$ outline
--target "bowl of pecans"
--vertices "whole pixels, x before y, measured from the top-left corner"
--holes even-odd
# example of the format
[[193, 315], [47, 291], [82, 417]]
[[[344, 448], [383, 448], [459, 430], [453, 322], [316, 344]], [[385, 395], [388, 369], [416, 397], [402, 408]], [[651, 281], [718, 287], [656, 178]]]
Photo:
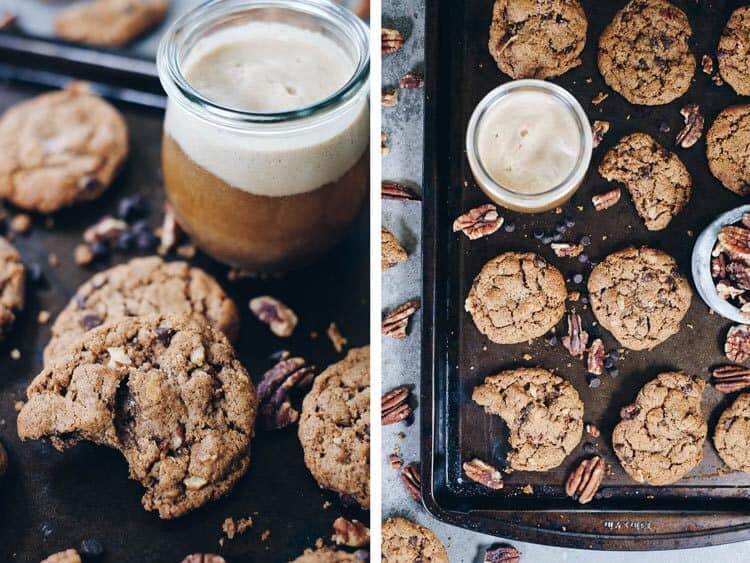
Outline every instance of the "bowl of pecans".
[[692, 256], [692, 273], [696, 288], [704, 301], [712, 310], [726, 318], [738, 323], [750, 324], [750, 205], [743, 205], [721, 215], [708, 226], [697, 239]]

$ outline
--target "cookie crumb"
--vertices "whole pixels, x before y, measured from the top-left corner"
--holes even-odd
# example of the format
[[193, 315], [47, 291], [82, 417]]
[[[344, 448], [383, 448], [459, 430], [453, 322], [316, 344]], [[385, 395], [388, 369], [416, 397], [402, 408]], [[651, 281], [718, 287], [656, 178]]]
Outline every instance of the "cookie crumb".
[[45, 310], [39, 311], [37, 316], [37, 320], [38, 324], [42, 324], [43, 325], [48, 323], [50, 319], [51, 316], [49, 312]]
[[19, 360], [21, 357], [21, 351], [16, 348], [15, 348], [10, 351], [10, 358], [14, 360]]
[[270, 530], [266, 529], [261, 534], [261, 538], [260, 538], [262, 542], [265, 542], [270, 538], [271, 534]]
[[94, 259], [94, 255], [92, 249], [88, 244], [83, 243], [77, 245], [74, 250], [74, 262], [79, 266], [83, 266], [88, 265], [92, 263]]
[[331, 322], [328, 327], [327, 331], [327, 335], [331, 342], [336, 352], [341, 353], [349, 341], [342, 335], [335, 322]]
[[10, 226], [11, 230], [15, 233], [21, 234], [25, 234], [29, 232], [31, 228], [32, 224], [32, 220], [29, 214], [21, 213], [14, 216], [10, 222]]

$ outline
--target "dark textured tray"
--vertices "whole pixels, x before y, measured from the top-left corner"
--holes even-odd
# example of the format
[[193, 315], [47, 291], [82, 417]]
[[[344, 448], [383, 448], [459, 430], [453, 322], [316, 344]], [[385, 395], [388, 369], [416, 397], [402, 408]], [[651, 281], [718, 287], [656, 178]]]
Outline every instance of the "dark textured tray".
[[[287, 562], [320, 538], [330, 539], [332, 521], [341, 514], [367, 522], [370, 515], [356, 508], [343, 506], [335, 494], [321, 491], [305, 467], [295, 427], [272, 433], [258, 431], [252, 445], [252, 462], [248, 473], [228, 496], [176, 520], [164, 521], [141, 507], [142, 486], [128, 479], [127, 465], [118, 452], [84, 443], [60, 454], [44, 442], [18, 442], [14, 402], [23, 398], [27, 383], [41, 370], [42, 350], [49, 337], [49, 327], [37, 325], [37, 313], [44, 309], [56, 315], [81, 283], [98, 270], [133, 257], [137, 254], [115, 254], [110, 262], [89, 270], [75, 266], [71, 255], [85, 228], [106, 213], [114, 213], [119, 198], [136, 192], [147, 196], [150, 206], [149, 220], [155, 227], [161, 222], [163, 195], [160, 171], [161, 112], [120, 105], [131, 132], [131, 154], [115, 185], [99, 200], [55, 214], [53, 228], [45, 228], [43, 217], [35, 217], [32, 233], [13, 239], [26, 264], [41, 264], [47, 281], [40, 286], [29, 284], [28, 303], [7, 340], [0, 343], [0, 438], [10, 457], [9, 473], [0, 480], [0, 561], [36, 562], [56, 551], [77, 546], [83, 538], [98, 538], [107, 550], [102, 561], [122, 563], [178, 563], [189, 552], [223, 553], [228, 562]], [[315, 266], [277, 280], [227, 282], [227, 268], [200, 254], [193, 261], [214, 275], [235, 300], [241, 313], [242, 329], [236, 351], [256, 382], [272, 362], [267, 356], [285, 348], [322, 368], [341, 358], [324, 334], [329, 323], [335, 320], [352, 347], [369, 342], [369, 241], [366, 208], [352, 233], [337, 249]], [[251, 297], [268, 293], [285, 301], [297, 312], [301, 322], [290, 339], [276, 338], [250, 314], [247, 303]], [[226, 516], [254, 518], [253, 529], [220, 547], [221, 525]], [[0, 110], [41, 91], [12, 85], [0, 82]], [[57, 253], [61, 265], [55, 269], [48, 265], [48, 252]], [[11, 349], [21, 350], [21, 360], [10, 360]], [[259, 538], [264, 530], [271, 530], [266, 542]], [[333, 503], [328, 509], [322, 506], [327, 500]]]
[[[612, 452], [610, 438], [621, 407], [633, 401], [641, 386], [662, 371], [677, 369], [708, 378], [710, 366], [726, 362], [721, 347], [729, 322], [710, 312], [696, 293], [680, 332], [650, 352], [627, 352], [618, 365], [619, 378], [604, 377], [598, 390], [587, 387], [584, 362], [572, 359], [561, 346], [550, 347], [541, 337], [531, 344], [505, 346], [494, 344], [477, 331], [463, 305], [474, 276], [489, 259], [507, 250], [535, 251], [561, 269], [568, 279], [568, 290], [586, 290], [570, 280], [575, 273], [589, 274], [590, 266], [568, 258], [556, 258], [551, 249], [531, 236], [535, 229], [550, 231], [566, 216], [577, 222], [563, 240], [576, 240], [587, 233], [594, 242], [586, 251], [594, 262], [627, 245], [651, 245], [673, 255], [688, 278], [693, 242], [702, 229], [720, 213], [745, 202], [724, 188], [708, 171], [704, 138], [688, 151], [675, 146], [674, 137], [683, 125], [679, 109], [689, 103], [699, 103], [709, 127], [721, 108], [744, 101], [727, 86], [718, 87], [699, 69], [702, 54], [713, 54], [727, 17], [740, 1], [697, 2], [684, 0], [674, 2], [687, 12], [694, 32], [691, 47], [699, 64], [689, 93], [669, 105], [653, 107], [634, 106], [605, 86], [596, 66], [596, 48], [600, 33], [625, 1], [582, 0], [590, 24], [582, 65], [554, 81], [575, 94], [590, 118], [610, 121], [612, 126], [602, 145], [595, 150], [585, 183], [561, 213], [526, 215], [500, 210], [506, 221], [516, 224], [515, 233], [499, 232], [475, 242], [451, 231], [451, 223], [459, 214], [488, 200], [474, 182], [464, 151], [465, 129], [474, 107], [485, 94], [509, 78], [499, 72], [487, 48], [492, 1], [478, 0], [429, 3], [427, 10], [427, 85], [424, 228], [424, 312], [422, 398], [423, 494], [427, 508], [441, 520], [486, 533], [549, 544], [602, 549], [661, 549], [707, 545], [750, 539], [750, 474], [725, 473], [710, 440], [719, 413], [733, 400], [708, 387], [702, 403], [710, 425], [702, 463], [676, 484], [665, 487], [641, 486], [627, 477]], [[596, 441], [585, 434], [580, 445], [560, 467], [546, 473], [515, 472], [505, 478], [505, 489], [494, 493], [463, 479], [461, 465], [477, 456], [501, 467], [505, 465], [507, 431], [499, 418], [487, 415], [470, 398], [472, 389], [487, 376], [512, 366], [537, 365], [552, 369], [573, 383], [585, 404], [585, 421], [595, 423], [603, 433]], [[694, 190], [689, 206], [663, 232], [647, 232], [625, 191], [618, 206], [600, 213], [591, 206], [591, 196], [610, 188], [595, 170], [606, 151], [625, 134], [646, 131], [685, 162], [693, 178]], [[597, 499], [583, 507], [564, 496], [563, 482], [580, 459], [591, 456], [583, 451], [584, 442], [592, 442], [613, 469]], [[608, 350], [619, 346], [612, 336], [594, 325], [591, 312], [580, 303], [567, 305], [580, 312], [592, 337], [601, 336]], [[597, 107], [590, 101], [601, 90], [610, 96]], [[523, 494], [523, 487], [533, 485], [534, 494]], [[557, 334], [568, 332], [561, 322]], [[662, 123], [672, 130], [662, 133]]]

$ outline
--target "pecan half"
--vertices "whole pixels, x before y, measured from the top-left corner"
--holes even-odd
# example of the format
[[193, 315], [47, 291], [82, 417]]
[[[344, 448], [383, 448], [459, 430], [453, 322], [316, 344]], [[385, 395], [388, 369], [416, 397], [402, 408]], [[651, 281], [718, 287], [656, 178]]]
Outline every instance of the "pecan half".
[[580, 255], [584, 250], [584, 246], [579, 243], [552, 243], [551, 247], [557, 257], [576, 257]]
[[411, 416], [413, 410], [409, 403], [411, 396], [411, 390], [406, 386], [400, 386], [383, 395], [381, 401], [381, 424], [385, 426], [397, 423], [407, 419]]
[[723, 393], [732, 393], [750, 386], [750, 368], [738, 365], [725, 365], [713, 369], [712, 374], [712, 384], [717, 390]]
[[401, 471], [400, 476], [402, 482], [408, 494], [417, 502], [421, 502], [421, 480], [420, 467], [418, 463], [411, 463], [404, 466]]
[[608, 98], [608, 94], [600, 91], [599, 93], [598, 93], [592, 98], [591, 103], [594, 105], [598, 105]]
[[349, 520], [343, 517], [338, 517], [333, 524], [334, 535], [332, 540], [338, 545], [343, 545], [356, 548], [367, 546], [370, 540], [370, 529], [357, 520]]
[[383, 56], [395, 53], [396, 52], [401, 49], [404, 43], [404, 38], [401, 32], [395, 29], [383, 27], [381, 33], [381, 53]]
[[719, 245], [718, 251], [725, 250], [731, 259], [750, 260], [750, 229], [732, 225], [722, 227], [717, 237]]
[[213, 554], [196, 554], [198, 553], [186, 556], [181, 563], [226, 563], [225, 559], [219, 555]]
[[387, 108], [391, 108], [397, 106], [398, 102], [398, 89], [389, 89], [387, 90], [383, 89], [381, 97], [381, 103], [382, 107]]
[[408, 71], [399, 81], [399, 87], [403, 89], [416, 89], [421, 88], [424, 84], [424, 77], [419, 73], [415, 71]]
[[596, 375], [601, 375], [603, 372], [604, 364], [606, 353], [603, 342], [600, 338], [596, 338], [592, 343], [587, 355], [587, 369], [589, 373]]
[[610, 123], [607, 121], [595, 120], [592, 125], [593, 143], [593, 148], [598, 147], [602, 141], [605, 135], [610, 129]]
[[703, 72], [708, 75], [712, 74], [714, 70], [714, 63], [712, 58], [709, 54], [704, 54], [701, 59], [701, 67]]
[[736, 285], [740, 290], [750, 290], [750, 267], [747, 263], [740, 261], [733, 261], [725, 265], [725, 273]]
[[562, 344], [573, 357], [582, 357], [588, 344], [589, 334], [582, 328], [580, 315], [574, 312], [570, 312], [567, 317], [568, 334], [561, 339]]
[[391, 181], [383, 181], [381, 185], [381, 197], [384, 199], [409, 200], [418, 201], [421, 199], [415, 191], [409, 187], [399, 183]]
[[482, 563], [519, 563], [521, 555], [519, 551], [513, 546], [506, 544], [501, 544], [488, 547], [485, 551]]
[[704, 119], [697, 104], [690, 104], [682, 108], [680, 112], [684, 119], [685, 123], [684, 127], [678, 134], [675, 141], [683, 148], [690, 148], [699, 140], [702, 135], [704, 126]]
[[591, 501], [600, 487], [604, 477], [605, 469], [605, 462], [601, 457], [596, 456], [589, 459], [583, 460], [579, 466], [575, 469], [568, 479], [565, 486], [565, 491], [567, 495], [577, 500], [581, 504], [585, 504]]
[[288, 307], [280, 301], [270, 296], [262, 296], [252, 299], [249, 303], [249, 308], [258, 319], [267, 324], [272, 332], [279, 337], [288, 337], [293, 333], [298, 321], [296, 314]]
[[84, 241], [90, 244], [95, 242], [104, 241], [106, 242], [114, 240], [124, 233], [128, 230], [128, 224], [120, 219], [116, 219], [110, 216], [105, 216], [96, 223], [85, 230], [83, 236]]
[[384, 315], [382, 323], [382, 335], [389, 336], [395, 339], [402, 340], [406, 338], [408, 324], [411, 317], [420, 307], [420, 302], [417, 300], [410, 300], [399, 306], [390, 312]]
[[463, 464], [463, 468], [465, 473], [468, 478], [488, 488], [495, 490], [502, 489], [504, 485], [501, 472], [496, 468], [477, 458]]
[[496, 206], [492, 204], [485, 204], [460, 215], [453, 223], [453, 232], [461, 231], [472, 241], [491, 234], [495, 232], [502, 226], [504, 219], [498, 215]]
[[726, 338], [724, 349], [726, 356], [732, 361], [736, 363], [742, 363], [750, 360], [750, 326], [746, 325], [737, 325], [730, 328]]
[[293, 391], [308, 388], [314, 378], [314, 370], [311, 366], [307, 366], [305, 360], [300, 357], [282, 357], [282, 359], [264, 374], [257, 388], [259, 407], [259, 420], [264, 429], [271, 430], [284, 428], [296, 422], [299, 417], [299, 412], [292, 404], [290, 395]]
[[602, 211], [610, 208], [617, 204], [621, 197], [621, 188], [616, 188], [605, 193], [594, 195], [592, 198], [592, 203], [596, 210], [597, 211]]

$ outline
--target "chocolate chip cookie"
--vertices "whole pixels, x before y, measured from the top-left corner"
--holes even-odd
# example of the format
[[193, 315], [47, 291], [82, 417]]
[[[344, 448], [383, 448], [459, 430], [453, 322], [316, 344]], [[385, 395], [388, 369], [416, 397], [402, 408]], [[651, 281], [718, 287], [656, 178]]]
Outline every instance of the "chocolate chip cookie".
[[736, 9], [730, 17], [724, 29], [717, 48], [717, 54], [720, 76], [740, 95], [750, 95], [750, 6], [743, 6]]
[[588, 282], [589, 295], [593, 312], [601, 325], [606, 329], [624, 346], [633, 350], [651, 349], [679, 331], [681, 322], [689, 308], [693, 292], [686, 278], [681, 275], [673, 258], [664, 252], [647, 247], [637, 248], [631, 247], [609, 255], [593, 269]]
[[146, 488], [141, 504], [148, 510], [157, 510], [162, 518], [177, 517], [227, 493], [246, 472], [250, 461], [250, 442], [257, 410], [256, 392], [246, 371], [236, 358], [232, 347], [224, 335], [197, 317], [178, 316], [174, 317], [153, 316], [126, 319], [91, 330], [69, 348], [67, 355], [42, 371], [27, 388], [28, 400], [19, 414], [17, 424], [21, 440], [48, 438], [57, 449], [62, 450], [84, 440], [118, 449], [128, 462], [131, 476]]
[[585, 45], [588, 22], [585, 13], [578, 0], [495, 0], [490, 31], [489, 50], [501, 71], [513, 78], [532, 78], [543, 79], [560, 75], [581, 64], [580, 55]]
[[320, 486], [354, 498], [363, 508], [368, 508], [370, 501], [369, 473], [370, 423], [370, 355], [368, 347], [351, 350], [343, 360], [330, 366], [316, 378], [311, 390], [304, 399], [299, 425], [299, 438], [304, 451], [305, 463]]
[[90, 93], [84, 85], [74, 84], [61, 91], [44, 94], [13, 106], [0, 117], [0, 197], [7, 199], [17, 206], [28, 210], [49, 213], [77, 203], [97, 198], [109, 187], [128, 153], [128, 131], [124, 120], [117, 110], [100, 98]]
[[716, 118], [706, 136], [706, 148], [709, 167], [713, 175], [728, 189], [740, 195], [750, 195], [750, 105], [736, 105], [724, 109]]
[[6, 239], [0, 237], [0, 341], [6, 336], [18, 313], [23, 309], [25, 301], [25, 270], [18, 252]]
[[606, 83], [633, 104], [648, 105], [659, 105], [668, 103], [684, 94], [689, 88], [696, 66], [695, 58], [690, 51], [688, 41], [692, 33], [688, 19], [684, 12], [666, 0], [632, 0], [619, 11], [601, 35], [599, 40], [598, 67]]
[[60, 38], [70, 41], [93, 45], [115, 47], [125, 45], [147, 30], [163, 20], [169, 7], [169, 0], [94, 0], [94, 1], [72, 6], [62, 11], [55, 20], [55, 31]]
[[707, 425], [701, 409], [701, 398], [705, 385], [705, 381], [677, 372], [669, 372], [661, 374], [646, 384], [639, 392], [634, 404], [624, 407], [621, 411], [622, 420], [614, 429], [612, 439], [614, 450], [623, 468], [635, 481], [655, 485], [667, 485], [679, 480], [700, 463], [703, 455], [703, 445], [707, 432]]
[[732, 469], [737, 471], [750, 472], [750, 393], [744, 393], [739, 395], [732, 405], [725, 410], [721, 415], [716, 426], [713, 440], [717, 451], [722, 460]]
[[489, 261], [475, 278], [465, 303], [465, 310], [471, 314], [477, 329], [494, 342], [504, 344], [524, 342], [543, 335], [558, 323], [564, 315], [567, 292], [564, 279], [560, 271], [534, 253], [506, 252]]
[[638, 213], [644, 221], [648, 230], [655, 231], [665, 229], [675, 215], [683, 209], [689, 200], [692, 189], [692, 179], [687, 169], [677, 155], [666, 150], [650, 136], [644, 133], [634, 133], [623, 138], [605, 155], [599, 167], [599, 172], [605, 179], [622, 183], [628, 189]]
[[413, 563], [420, 561], [426, 563], [449, 563], [447, 552], [443, 544], [431, 530], [401, 517], [393, 517], [382, 524], [382, 563]]
[[366, 552], [349, 553], [342, 551], [337, 551], [327, 547], [323, 547], [315, 550], [307, 549], [303, 554], [292, 561], [291, 563], [362, 563], [370, 560]]
[[483, 383], [475, 388], [472, 394], [472, 400], [484, 408], [487, 413], [500, 416], [509, 427], [509, 442], [511, 449], [507, 457], [511, 469], [526, 471], [545, 471], [560, 465], [568, 454], [577, 446], [582, 436], [584, 407], [575, 388], [564, 379], [542, 368], [520, 368], [506, 371], [486, 378]]
[[133, 259], [129, 262], [96, 274], [78, 289], [75, 295], [59, 315], [51, 328], [51, 339], [44, 351], [45, 364], [50, 364], [58, 357], [64, 355], [66, 347], [87, 331], [106, 323], [117, 321], [123, 318], [160, 314], [164, 315], [195, 314], [204, 316], [212, 326], [222, 331], [232, 341], [236, 338], [239, 327], [239, 315], [234, 303], [213, 278], [200, 269], [192, 267], [184, 261], [166, 263], [158, 256]]

